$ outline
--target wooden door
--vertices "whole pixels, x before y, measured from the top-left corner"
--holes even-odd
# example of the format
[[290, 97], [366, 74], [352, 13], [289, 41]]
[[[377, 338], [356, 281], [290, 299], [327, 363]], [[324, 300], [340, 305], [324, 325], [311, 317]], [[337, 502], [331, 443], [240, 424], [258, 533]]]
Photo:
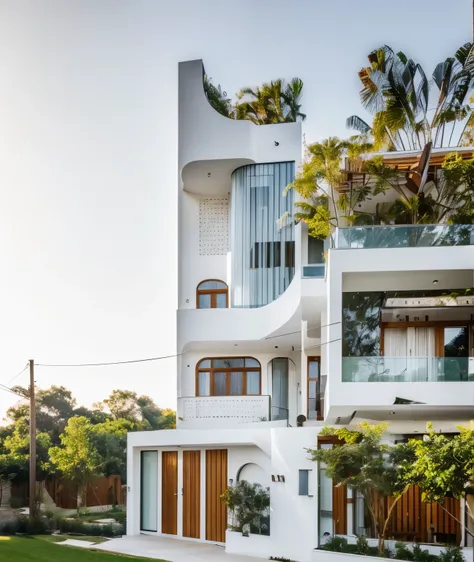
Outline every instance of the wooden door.
[[178, 453], [175, 451], [164, 451], [162, 454], [162, 533], [176, 535], [177, 533], [177, 518], [178, 484], [177, 461]]
[[335, 486], [333, 482], [333, 512], [334, 534], [347, 534], [347, 491], [345, 486]]
[[227, 487], [227, 450], [206, 450], [206, 541], [225, 542], [225, 533], [227, 525], [227, 512], [226, 507], [221, 501], [220, 497], [224, 492]]
[[200, 468], [201, 456], [200, 451], [183, 451], [183, 537], [200, 538]]

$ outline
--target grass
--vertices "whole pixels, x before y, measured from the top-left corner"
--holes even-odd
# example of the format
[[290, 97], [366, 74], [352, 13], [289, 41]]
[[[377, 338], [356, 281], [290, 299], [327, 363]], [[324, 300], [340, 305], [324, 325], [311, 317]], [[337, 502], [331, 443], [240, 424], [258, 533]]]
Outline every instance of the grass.
[[[55, 544], [41, 537], [22, 538], [16, 537], [0, 537], [0, 560], [3, 562], [123, 562], [127, 560], [137, 562], [151, 562], [152, 559], [124, 556], [97, 551], [93, 551], [81, 548], [68, 547]], [[165, 562], [155, 560], [152, 562]]]

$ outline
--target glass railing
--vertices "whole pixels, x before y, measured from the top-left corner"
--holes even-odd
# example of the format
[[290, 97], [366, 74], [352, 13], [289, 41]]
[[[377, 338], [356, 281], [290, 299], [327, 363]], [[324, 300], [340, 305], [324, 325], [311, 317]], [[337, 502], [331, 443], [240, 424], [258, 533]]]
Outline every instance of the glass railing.
[[459, 382], [474, 381], [474, 357], [456, 357], [452, 358], [444, 357], [342, 357], [342, 382]]
[[323, 264], [318, 264], [304, 265], [302, 268], [302, 278], [325, 278], [325, 263], [321, 263]]
[[397, 248], [424, 247], [474, 245], [474, 225], [403, 225], [399, 226], [392, 225], [390, 226], [372, 226], [341, 228], [337, 229], [335, 245], [336, 249], [356, 249]]

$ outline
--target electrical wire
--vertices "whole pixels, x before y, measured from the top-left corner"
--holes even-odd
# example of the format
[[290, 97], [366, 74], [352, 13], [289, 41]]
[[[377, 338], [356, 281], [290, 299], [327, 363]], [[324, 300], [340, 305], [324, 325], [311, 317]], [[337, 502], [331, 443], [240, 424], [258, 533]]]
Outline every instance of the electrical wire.
[[[269, 336], [263, 339], [267, 340], [282, 337], [299, 333], [301, 332], [301, 330], [297, 330], [292, 332], [281, 334], [270, 336]], [[309, 329], [307, 329], [307, 332], [309, 332], [320, 329], [332, 326], [337, 324], [341, 324], [341, 321], [337, 321], [326, 325], [323, 325]]]
[[130, 364], [155, 361], [179, 357], [185, 353], [180, 353], [178, 354], [148, 358], [121, 361], [109, 362], [88, 363], [76, 364], [49, 364], [35, 363], [35, 366], [42, 367], [60, 367], [64, 368], [69, 367], [92, 367], [109, 366], [126, 364]]
[[0, 390], [13, 394], [22, 398], [25, 398], [25, 396], [13, 390], [7, 386], [4, 385], [0, 383]]
[[342, 340], [342, 338], [338, 338], [333, 340], [332, 340], [315, 345], [296, 350], [294, 351], [301, 351], [305, 350], [310, 349], [321, 347], [328, 344], [340, 341]]
[[24, 368], [7, 383], [9, 385], [21, 375], [28, 367], [29, 366], [29, 362], [27, 362]]

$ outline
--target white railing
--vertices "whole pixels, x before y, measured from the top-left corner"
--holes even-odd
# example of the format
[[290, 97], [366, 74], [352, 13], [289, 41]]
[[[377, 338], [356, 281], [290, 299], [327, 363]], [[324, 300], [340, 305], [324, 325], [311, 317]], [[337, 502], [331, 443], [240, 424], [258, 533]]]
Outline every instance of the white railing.
[[217, 419], [221, 419], [238, 420], [244, 422], [270, 421], [270, 397], [266, 395], [263, 396], [252, 396], [186, 397], [178, 398], [178, 411], [184, 421], [194, 420]]

